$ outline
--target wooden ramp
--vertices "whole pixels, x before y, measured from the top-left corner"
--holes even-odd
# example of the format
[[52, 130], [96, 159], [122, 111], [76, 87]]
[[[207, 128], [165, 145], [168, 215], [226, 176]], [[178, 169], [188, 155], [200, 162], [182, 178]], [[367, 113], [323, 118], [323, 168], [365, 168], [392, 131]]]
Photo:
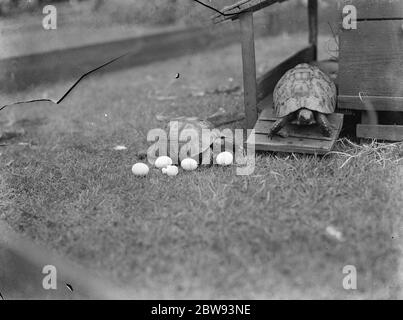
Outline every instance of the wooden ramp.
[[261, 113], [254, 129], [248, 139], [247, 143], [251, 145], [254, 136], [255, 142], [255, 149], [262, 151], [272, 151], [317, 154], [325, 154], [332, 150], [333, 146], [339, 135], [343, 124], [343, 115], [341, 114], [335, 113], [328, 116], [329, 121], [334, 129], [332, 137], [324, 137], [316, 125], [303, 127], [292, 124], [288, 124], [285, 128], [290, 136], [286, 138], [275, 136], [271, 139], [268, 138], [267, 133], [277, 119], [273, 114], [273, 109], [270, 107], [264, 109]]

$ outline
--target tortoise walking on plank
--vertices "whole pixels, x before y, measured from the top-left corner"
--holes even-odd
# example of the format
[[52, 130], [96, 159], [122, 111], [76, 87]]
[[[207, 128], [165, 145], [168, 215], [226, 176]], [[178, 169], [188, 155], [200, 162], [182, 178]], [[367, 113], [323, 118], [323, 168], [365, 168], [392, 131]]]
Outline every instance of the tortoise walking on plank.
[[279, 132], [286, 124], [292, 122], [298, 125], [311, 125], [317, 123], [325, 137], [330, 137], [332, 133], [332, 129], [326, 115], [335, 112], [337, 91], [335, 85], [329, 77], [317, 67], [306, 64], [299, 64], [294, 68], [286, 72], [275, 87], [273, 95], [275, 116], [279, 118], [274, 124], [268, 133], [269, 138], [276, 134], [284, 137], [286, 134]]

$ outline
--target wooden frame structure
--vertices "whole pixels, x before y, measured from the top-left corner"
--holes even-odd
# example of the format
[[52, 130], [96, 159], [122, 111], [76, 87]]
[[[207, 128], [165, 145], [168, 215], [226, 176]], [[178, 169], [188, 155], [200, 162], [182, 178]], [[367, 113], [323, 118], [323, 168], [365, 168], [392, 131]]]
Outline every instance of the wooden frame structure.
[[402, 27], [403, 13], [403, 2], [398, 0], [385, 1], [381, 0], [344, 0], [345, 5], [355, 5], [357, 16], [357, 28], [341, 28], [339, 37], [340, 41], [339, 55], [340, 67], [339, 77], [340, 81], [338, 103], [339, 109], [356, 110], [361, 114], [361, 122], [356, 125], [356, 136], [363, 139], [376, 139], [392, 141], [403, 141], [403, 61], [402, 57], [403, 47]]
[[[308, 0], [307, 12], [309, 29], [308, 46], [298, 52], [280, 64], [257, 79], [256, 74], [255, 49], [254, 36], [253, 13], [261, 9], [288, 0], [241, 0], [235, 4], [221, 9], [222, 14], [218, 14], [213, 17], [215, 24], [228, 20], [240, 20], [242, 53], [244, 96], [244, 104], [246, 120], [246, 129], [255, 128], [253, 135], [254, 141], [249, 139], [247, 143], [254, 143], [256, 150], [262, 150], [296, 152], [323, 154], [330, 151], [341, 129], [343, 116], [336, 114], [330, 121], [335, 128], [335, 135], [327, 139], [317, 132], [312, 135], [308, 132], [297, 134], [287, 140], [275, 138], [270, 141], [264, 133], [258, 131], [263, 129], [267, 130], [275, 122], [271, 111], [273, 91], [277, 83], [286, 71], [301, 63], [310, 63], [317, 60], [318, 29], [318, 0]], [[258, 113], [261, 109], [263, 111], [258, 121]]]
[[240, 20], [242, 53], [245, 111], [247, 128], [252, 129], [258, 118], [258, 103], [272, 93], [276, 84], [285, 72], [299, 63], [308, 63], [317, 60], [318, 24], [318, 0], [308, 0], [309, 41], [309, 45], [258, 79], [256, 77], [255, 47], [253, 19], [253, 12], [277, 3], [283, 2], [288, 0], [241, 0], [235, 4], [224, 8], [220, 11], [226, 15], [216, 15], [213, 19], [216, 24], [228, 20]]

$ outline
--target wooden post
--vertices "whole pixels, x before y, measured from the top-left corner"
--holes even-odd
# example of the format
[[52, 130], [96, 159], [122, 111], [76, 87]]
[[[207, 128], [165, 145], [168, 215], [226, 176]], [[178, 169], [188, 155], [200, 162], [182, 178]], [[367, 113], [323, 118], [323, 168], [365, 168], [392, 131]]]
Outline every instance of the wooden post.
[[248, 12], [241, 14], [239, 18], [241, 31], [242, 55], [243, 71], [244, 95], [244, 102], [246, 122], [246, 129], [252, 129], [257, 121], [257, 92], [256, 75], [255, 52], [254, 34], [253, 17], [253, 12]]
[[309, 32], [309, 42], [310, 44], [315, 46], [314, 60], [316, 61], [317, 59], [318, 36], [318, 0], [308, 0], [308, 10]]
[[[376, 125], [378, 121], [376, 111], [368, 111], [362, 110], [361, 113], [361, 124], [370, 125]], [[369, 143], [371, 139], [360, 137], [360, 134], [358, 128], [359, 128], [359, 124], [357, 125], [356, 126], [356, 136], [360, 138], [360, 144]]]

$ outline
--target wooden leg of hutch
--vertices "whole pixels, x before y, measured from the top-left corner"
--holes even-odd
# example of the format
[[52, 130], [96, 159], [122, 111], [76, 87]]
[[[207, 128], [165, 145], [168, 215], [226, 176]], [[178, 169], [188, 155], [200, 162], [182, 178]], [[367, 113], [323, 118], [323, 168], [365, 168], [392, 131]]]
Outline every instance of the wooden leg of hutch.
[[243, 72], [244, 94], [244, 101], [246, 121], [246, 129], [252, 129], [257, 121], [257, 92], [256, 75], [255, 52], [254, 34], [253, 17], [253, 12], [247, 12], [240, 15], [239, 19], [240, 21], [241, 34], [242, 52]]
[[317, 59], [318, 35], [318, 0], [308, 0], [308, 10], [309, 32], [309, 43], [315, 47], [314, 60], [315, 62]]
[[[369, 112], [363, 110], [362, 112], [361, 110], [361, 124], [369, 125], [372, 124], [373, 120], [372, 120], [370, 115]], [[361, 144], [370, 143], [371, 139], [360, 137], [360, 142]], [[358, 136], [359, 138], [358, 125], [356, 131], [356, 136]]]

